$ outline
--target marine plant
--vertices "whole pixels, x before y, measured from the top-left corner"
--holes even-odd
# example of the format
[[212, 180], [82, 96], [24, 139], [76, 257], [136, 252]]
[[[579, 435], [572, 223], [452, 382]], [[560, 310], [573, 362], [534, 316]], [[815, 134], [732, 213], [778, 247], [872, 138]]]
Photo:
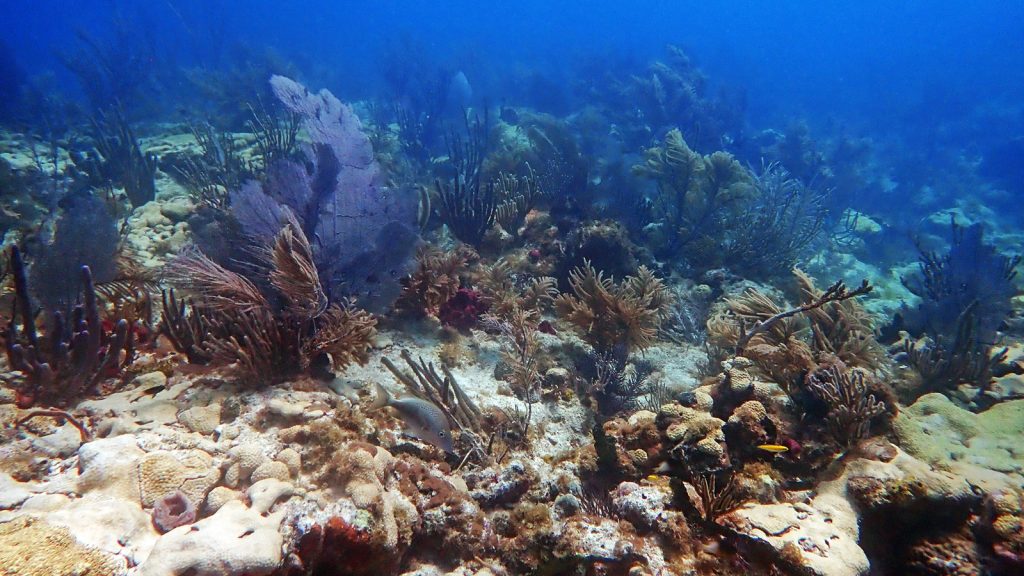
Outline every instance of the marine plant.
[[499, 199], [496, 190], [495, 183], [483, 181], [482, 167], [487, 148], [489, 129], [488, 117], [485, 110], [484, 121], [477, 117], [471, 122], [468, 115], [465, 116], [465, 129], [468, 136], [464, 139], [457, 131], [452, 130], [447, 140], [449, 162], [454, 173], [453, 177], [447, 180], [435, 179], [435, 190], [440, 201], [439, 210], [441, 219], [455, 237], [477, 248], [495, 221]]
[[156, 190], [155, 177], [157, 160], [155, 155], [143, 151], [123, 111], [116, 106], [91, 118], [91, 147], [83, 154], [72, 151], [71, 156], [79, 180], [84, 179], [90, 187], [106, 191], [108, 197], [113, 197], [115, 188], [122, 188], [132, 207], [138, 207], [154, 199]]
[[633, 276], [627, 276], [620, 284], [598, 272], [587, 261], [583, 267], [573, 270], [569, 280], [573, 293], [562, 293], [555, 300], [555, 307], [560, 317], [569, 322], [583, 338], [600, 353], [615, 353], [627, 358], [630, 352], [643, 349], [651, 345], [657, 337], [659, 328], [673, 300], [672, 295], [661, 280], [642, 265]]
[[970, 383], [985, 391], [989, 386], [993, 367], [1004, 358], [1006, 351], [993, 353], [994, 344], [998, 341], [997, 330], [1011, 312], [1011, 299], [1017, 291], [1013, 283], [1021, 256], [1004, 256], [985, 241], [980, 223], [964, 228], [951, 219], [951, 243], [949, 251], [943, 255], [920, 248], [920, 260], [917, 275], [903, 279], [904, 285], [922, 300], [915, 309], [904, 305], [896, 320], [896, 326], [906, 329], [911, 335], [925, 339], [922, 343], [907, 343], [906, 350], [911, 362], [923, 377], [923, 391], [951, 390], [961, 383]]
[[223, 267], [196, 250], [181, 254], [170, 263], [166, 273], [170, 282], [195, 294], [198, 300], [188, 306], [178, 302], [173, 293], [164, 295], [164, 317], [160, 329], [191, 362], [231, 365], [243, 376], [259, 383], [275, 382], [327, 362], [337, 371], [353, 363], [365, 363], [376, 333], [375, 317], [343, 300], [328, 300], [313, 260], [312, 250], [298, 223], [293, 218], [284, 225], [270, 245], [256, 251], [264, 273], [251, 279]]
[[678, 128], [667, 133], [661, 146], [646, 149], [644, 162], [633, 167], [633, 174], [656, 181], [658, 191], [651, 199], [653, 214], [658, 227], [658, 236], [655, 248], [656, 254], [669, 255], [681, 254], [693, 265], [700, 268], [711, 268], [729, 262], [724, 257], [730, 239], [738, 237], [741, 228], [739, 219], [743, 215], [744, 201], [755, 195], [754, 179], [732, 156], [724, 152], [703, 156], [693, 151], [687, 144]]
[[60, 405], [93, 392], [103, 378], [114, 376], [133, 361], [135, 356], [134, 333], [127, 320], [122, 319], [110, 330], [103, 330], [99, 303], [89, 266], [80, 266], [81, 303], [75, 307], [69, 317], [59, 310], [52, 312], [49, 329], [40, 336], [36, 326], [37, 311], [31, 296], [24, 262], [18, 246], [12, 246], [9, 253], [9, 264], [14, 281], [16, 296], [15, 313], [4, 330], [4, 342], [10, 366], [26, 375], [28, 384], [17, 391], [17, 405], [24, 407], [35, 405]]

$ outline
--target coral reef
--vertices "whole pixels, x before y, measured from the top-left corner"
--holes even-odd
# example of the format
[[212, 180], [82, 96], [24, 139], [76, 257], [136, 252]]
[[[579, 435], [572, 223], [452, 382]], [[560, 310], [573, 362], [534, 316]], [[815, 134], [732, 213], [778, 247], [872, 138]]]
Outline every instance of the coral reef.
[[[112, 46], [81, 33], [83, 55], [63, 58], [94, 107], [83, 115], [44, 83], [14, 74], [30, 127], [0, 122], [0, 322], [7, 354], [0, 358], [0, 571], [6, 574], [484, 576], [512, 574], [721, 575], [1016, 574], [1024, 570], [1024, 450], [1024, 299], [1020, 292], [1013, 196], [980, 176], [993, 165], [988, 140], [910, 155], [906, 146], [797, 119], [785, 131], [745, 124], [741, 100], [708, 78], [678, 47], [648, 65], [614, 55], [551, 74], [529, 67], [491, 67], [481, 53], [430, 61], [429, 46], [393, 39], [381, 66], [388, 98], [373, 80], [345, 87], [351, 103], [292, 81], [301, 71], [272, 53], [240, 49], [189, 57], [199, 69], [182, 72], [155, 50], [130, 45], [139, 30], [192, 29], [194, 7], [160, 6], [176, 13], [173, 26], [117, 28]], [[334, 85], [365, 71], [355, 62], [308, 74]], [[1010, 107], [985, 126], [1012, 127]], [[948, 249], [940, 237], [953, 218]]]

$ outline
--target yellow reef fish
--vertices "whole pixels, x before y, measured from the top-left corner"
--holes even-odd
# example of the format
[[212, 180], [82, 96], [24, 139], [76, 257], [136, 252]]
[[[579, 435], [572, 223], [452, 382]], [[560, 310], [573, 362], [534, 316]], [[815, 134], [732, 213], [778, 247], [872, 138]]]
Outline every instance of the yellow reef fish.
[[756, 446], [757, 449], [767, 452], [775, 454], [782, 453], [789, 451], [789, 449], [787, 446], [776, 444], [764, 444]]

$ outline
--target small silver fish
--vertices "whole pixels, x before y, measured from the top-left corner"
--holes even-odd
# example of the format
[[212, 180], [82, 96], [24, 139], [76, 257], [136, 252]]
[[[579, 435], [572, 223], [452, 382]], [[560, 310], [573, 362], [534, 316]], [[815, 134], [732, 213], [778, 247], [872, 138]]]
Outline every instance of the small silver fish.
[[444, 412], [435, 404], [425, 400], [413, 397], [393, 398], [379, 383], [375, 383], [375, 399], [369, 408], [373, 410], [388, 406], [394, 408], [399, 414], [406, 426], [406, 432], [410, 435], [429, 443], [449, 453], [454, 453], [453, 449], [450, 426]]

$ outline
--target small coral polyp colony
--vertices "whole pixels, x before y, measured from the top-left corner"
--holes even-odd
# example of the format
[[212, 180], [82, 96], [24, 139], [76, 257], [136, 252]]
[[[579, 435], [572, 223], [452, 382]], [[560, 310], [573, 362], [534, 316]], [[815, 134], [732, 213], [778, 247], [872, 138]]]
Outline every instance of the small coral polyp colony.
[[[246, 133], [199, 125], [140, 144], [123, 116], [108, 115], [94, 125], [96, 150], [55, 180], [74, 187], [46, 235], [10, 234], [3, 267], [6, 363], [0, 395], [0, 572], [7, 574], [272, 575], [495, 574], [937, 574], [1024, 573], [1024, 462], [1019, 446], [1024, 407], [1011, 390], [1024, 371], [1019, 341], [1017, 261], [985, 242], [980, 225], [951, 224], [949, 249], [925, 250], [899, 283], [882, 274], [862, 282], [812, 256], [840, 254], [862, 227], [829, 216], [828, 195], [771, 161], [756, 170], [702, 139], [697, 153], [679, 129], [664, 129], [623, 171], [587, 156], [585, 118], [565, 119], [506, 107], [493, 125], [488, 110], [475, 109], [431, 139], [415, 110], [364, 125], [351, 105], [276, 75], [268, 84], [276, 103], [253, 108]], [[673, 67], [660, 65], [661, 112], [686, 109], [687, 61], [673, 51]], [[648, 82], [636, 76], [623, 93], [644, 94]], [[597, 199], [607, 183], [629, 190]]]

